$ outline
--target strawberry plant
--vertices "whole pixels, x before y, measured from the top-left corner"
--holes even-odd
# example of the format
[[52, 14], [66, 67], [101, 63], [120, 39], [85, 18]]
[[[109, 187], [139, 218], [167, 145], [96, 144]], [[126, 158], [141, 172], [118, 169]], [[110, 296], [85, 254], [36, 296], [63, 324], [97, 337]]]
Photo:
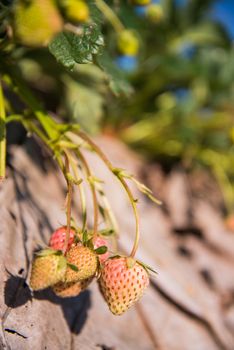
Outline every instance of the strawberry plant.
[[[232, 32], [227, 31], [227, 27], [215, 20], [220, 14], [212, 15], [216, 1], [202, 1], [192, 0], [183, 2], [178, 6], [176, 1], [162, 1], [149, 2], [145, 1], [132, 1], [133, 5], [141, 8], [145, 8], [144, 16], [131, 16], [136, 28], [140, 28], [140, 39], [141, 47], [138, 59], [140, 63], [134, 75], [129, 76], [135, 93], [127, 99], [123, 98], [116, 100], [109, 104], [105, 121], [108, 129], [112, 128], [126, 142], [149, 159], [158, 161], [167, 170], [178, 164], [190, 172], [197, 169], [202, 169], [209, 172], [215, 179], [222, 192], [225, 211], [227, 215], [232, 215], [234, 210], [234, 173], [232, 164], [234, 159], [233, 146], [234, 135], [233, 130], [234, 120], [233, 116], [234, 100], [233, 79], [234, 65], [233, 36]], [[157, 6], [161, 7], [162, 17], [157, 20], [153, 20], [153, 16], [157, 19]]]
[[[149, 189], [124, 170], [114, 167], [106, 156], [77, 122], [70, 122], [75, 118], [66, 116], [66, 106], [57, 106], [57, 100], [53, 101], [54, 95], [65, 94], [70, 89], [79, 89], [79, 79], [90, 79], [89, 69], [93, 69], [95, 78], [90, 84], [103, 85], [103, 92], [96, 94], [89, 85], [89, 90], [94, 98], [94, 110], [101, 105], [108, 88], [115, 94], [129, 94], [131, 87], [109, 57], [108, 47], [105, 43], [109, 36], [105, 34], [110, 25], [115, 29], [116, 45], [120, 53], [134, 56], [138, 53], [139, 43], [135, 32], [125, 28], [118, 15], [118, 6], [111, 6], [103, 0], [90, 1], [60, 0], [16, 0], [14, 1], [0, 1], [1, 34], [0, 45], [0, 179], [3, 186], [6, 175], [6, 162], [7, 126], [14, 122], [15, 129], [21, 123], [29, 135], [33, 135], [47, 147], [62, 173], [67, 186], [66, 207], [66, 225], [55, 230], [51, 237], [48, 249], [43, 249], [36, 254], [32, 264], [30, 280], [31, 290], [40, 290], [51, 286], [55, 293], [63, 297], [77, 295], [90, 284], [95, 276], [99, 278], [102, 292], [113, 313], [121, 314], [137, 301], [148, 284], [149, 267], [135, 259], [139, 241], [139, 218], [136, 200], [131, 191], [127, 181], [133, 181], [139, 189], [154, 201], [158, 203]], [[102, 181], [95, 176], [85, 156], [85, 149], [94, 152], [117, 179], [126, 192], [132, 207], [136, 223], [135, 240], [129, 257], [116, 257], [119, 252], [108, 251], [108, 235], [113, 235], [116, 239], [117, 229], [116, 220], [102, 186]], [[115, 279], [119, 279], [122, 290], [126, 275], [130, 275], [128, 294], [123, 296], [120, 289], [119, 301], [122, 307], [110, 306], [110, 298], [107, 294], [108, 284], [115, 285]], [[93, 226], [88, 228], [87, 219], [86, 198], [84, 188], [84, 181], [89, 185], [93, 203]], [[77, 189], [79, 193], [82, 211], [82, 219], [80, 223], [72, 210], [73, 195]], [[115, 262], [123, 268], [117, 277], [112, 273], [112, 266]], [[101, 215], [106, 227], [99, 231], [98, 220]], [[88, 64], [88, 71], [82, 67]], [[110, 297], [115, 292], [110, 290]], [[128, 10], [133, 9], [130, 3]]]

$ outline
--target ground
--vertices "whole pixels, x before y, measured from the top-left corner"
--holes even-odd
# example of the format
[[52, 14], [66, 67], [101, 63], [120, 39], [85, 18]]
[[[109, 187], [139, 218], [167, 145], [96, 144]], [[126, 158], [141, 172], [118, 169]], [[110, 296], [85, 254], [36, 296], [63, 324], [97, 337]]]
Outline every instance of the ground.
[[[47, 244], [51, 232], [65, 221], [63, 210], [65, 187], [58, 170], [51, 163], [46, 152], [39, 153], [33, 141], [27, 141], [24, 147], [12, 146], [9, 153], [8, 179], [1, 185], [0, 192], [1, 207], [0, 242], [0, 309], [2, 320], [0, 339], [1, 349], [22, 350], [62, 349], [97, 350], [150, 350], [154, 349], [167, 350], [199, 350], [234, 349], [234, 234], [228, 231], [225, 227], [221, 211], [222, 202], [220, 194], [212, 179], [207, 173], [200, 172], [188, 175], [180, 168], [175, 168], [166, 175], [157, 164], [147, 164], [137, 155], [120, 142], [112, 138], [103, 137], [96, 140], [115, 165], [129, 170], [153, 189], [155, 195], [163, 201], [163, 205], [159, 207], [148, 200], [133, 187], [135, 196], [140, 200], [138, 205], [141, 213], [141, 238], [140, 247], [137, 257], [156, 269], [159, 274], [151, 277], [150, 287], [140, 302], [122, 317], [113, 316], [108, 310], [95, 283], [78, 297], [65, 300], [58, 298], [49, 290], [32, 294], [27, 285], [30, 262], [37, 246]], [[120, 224], [120, 248], [128, 253], [134, 238], [134, 218], [124, 193], [103, 164], [92, 155], [87, 155], [98, 176], [104, 178], [106, 190]]]

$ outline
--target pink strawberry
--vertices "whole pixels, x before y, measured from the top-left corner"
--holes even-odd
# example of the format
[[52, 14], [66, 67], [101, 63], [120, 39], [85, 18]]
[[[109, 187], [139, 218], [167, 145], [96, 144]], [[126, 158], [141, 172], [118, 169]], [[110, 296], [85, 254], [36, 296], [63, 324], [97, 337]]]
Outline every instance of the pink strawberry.
[[[96, 249], [102, 246], [107, 246], [107, 241], [103, 238], [99, 236], [97, 236], [97, 237], [94, 241], [94, 249]], [[99, 260], [102, 265], [106, 260], [107, 260], [109, 256], [109, 252], [107, 251], [106, 253], [98, 255]]]
[[[62, 226], [52, 233], [51, 238], [50, 236], [49, 247], [51, 247], [52, 249], [59, 250], [63, 250], [64, 245], [66, 237], [66, 226]], [[72, 229], [70, 229], [70, 237], [68, 243], [67, 251], [69, 250], [74, 241], [75, 233], [76, 232]]]
[[140, 299], [144, 291], [149, 283], [149, 275], [146, 269], [140, 264], [132, 258], [122, 257], [117, 257], [110, 259], [106, 260], [103, 267], [99, 281], [100, 288], [103, 295], [108, 305], [111, 312], [115, 315], [121, 315], [126, 311], [136, 302]]

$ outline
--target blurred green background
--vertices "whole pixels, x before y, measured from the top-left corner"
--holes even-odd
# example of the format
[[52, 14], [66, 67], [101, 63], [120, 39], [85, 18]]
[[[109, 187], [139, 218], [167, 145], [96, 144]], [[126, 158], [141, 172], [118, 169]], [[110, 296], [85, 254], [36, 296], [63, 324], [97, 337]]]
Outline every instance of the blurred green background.
[[[35, 93], [42, 101], [47, 110], [60, 116], [61, 120], [77, 122], [91, 134], [105, 133], [115, 135], [143, 154], [147, 159], [157, 161], [167, 170], [176, 164], [181, 164], [188, 172], [200, 166], [213, 173], [221, 188], [228, 213], [232, 213], [234, 208], [234, 51], [233, 43], [234, 33], [234, 1], [194, 0], [163, 0], [152, 2], [146, 6], [142, 6], [133, 1], [105, 1], [124, 27], [132, 31], [139, 42], [139, 51], [129, 55], [127, 48], [118, 48], [118, 34], [108, 17], [95, 13], [95, 2], [87, 1], [94, 20], [100, 23], [105, 42], [105, 49], [108, 54], [105, 64], [107, 68], [106, 73], [101, 70], [102, 63], [98, 62], [98, 57], [94, 59], [94, 64], [76, 64], [72, 71], [55, 62], [54, 58], [46, 48], [37, 47], [25, 48], [16, 44], [13, 55], [17, 62], [17, 66], [24, 79]], [[158, 5], [150, 10], [147, 6]], [[109, 72], [113, 79], [108, 80]], [[5, 7], [9, 1], [3, 1]]]

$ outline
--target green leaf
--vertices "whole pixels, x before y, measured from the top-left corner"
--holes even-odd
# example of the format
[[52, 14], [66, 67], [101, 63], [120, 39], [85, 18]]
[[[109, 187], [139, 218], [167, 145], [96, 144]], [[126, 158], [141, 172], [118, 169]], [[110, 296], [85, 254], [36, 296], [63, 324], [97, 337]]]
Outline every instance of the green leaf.
[[93, 55], [99, 52], [100, 47], [104, 45], [104, 42], [98, 26], [93, 24], [91, 25], [87, 25], [82, 28], [80, 33], [77, 33], [66, 31], [60, 33], [50, 42], [49, 47], [50, 52], [54, 55], [58, 62], [59, 62], [67, 68], [72, 69], [76, 63], [84, 64], [87, 63], [91, 63], [93, 60]]
[[86, 229], [83, 233], [82, 238], [82, 243], [85, 245], [88, 241], [89, 239], [87, 230]]
[[37, 252], [36, 255], [42, 257], [48, 256], [51, 255], [62, 255], [62, 251], [60, 250], [56, 250], [48, 248], [49, 249], [44, 249], [40, 251]]
[[104, 236], [109, 236], [114, 234], [115, 233], [114, 229], [104, 229], [99, 231], [99, 235]]
[[146, 264], [138, 260], [136, 261], [146, 270], [151, 272], [155, 274], [158, 274], [153, 268]]
[[79, 270], [77, 266], [73, 264], [67, 263], [67, 266], [71, 268], [73, 271], [78, 272]]
[[107, 252], [108, 248], [105, 246], [102, 246], [98, 247], [96, 250], [95, 248], [95, 252], [99, 255], [105, 254]]
[[91, 249], [93, 250], [94, 249], [93, 240], [92, 238], [90, 239], [86, 242], [86, 246]]

